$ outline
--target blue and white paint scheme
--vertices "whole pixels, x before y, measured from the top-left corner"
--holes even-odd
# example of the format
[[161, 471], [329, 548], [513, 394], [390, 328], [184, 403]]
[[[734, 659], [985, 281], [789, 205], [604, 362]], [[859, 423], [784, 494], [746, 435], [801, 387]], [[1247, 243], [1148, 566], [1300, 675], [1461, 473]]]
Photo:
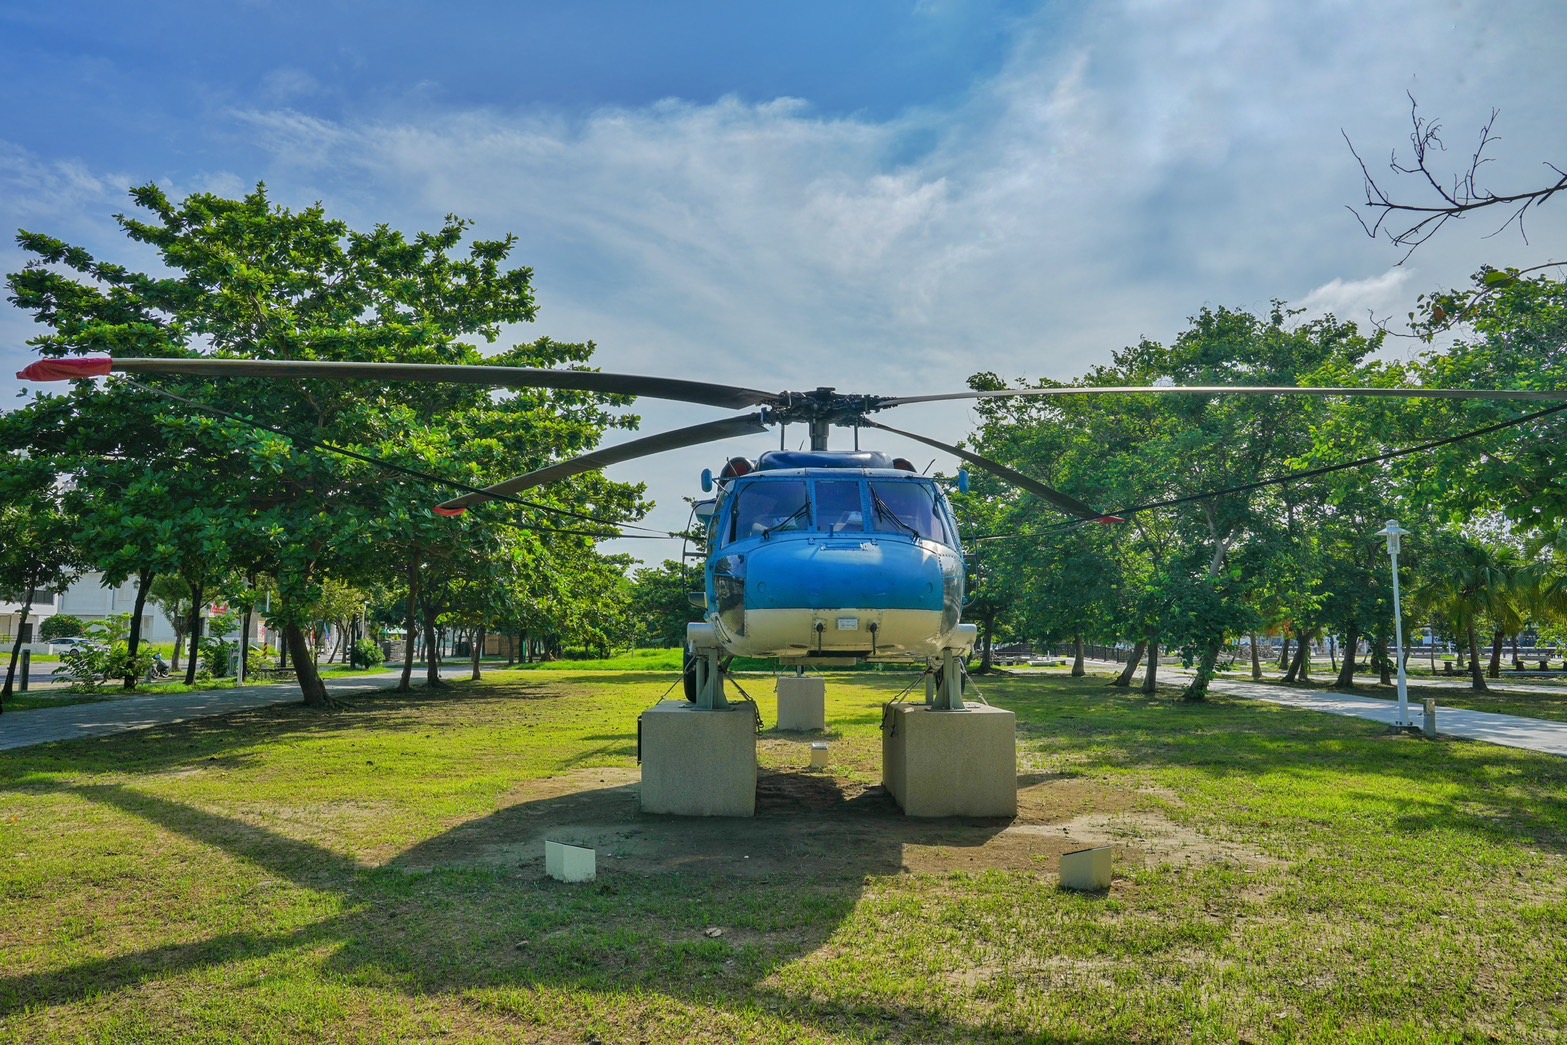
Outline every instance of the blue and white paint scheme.
[[973, 648], [974, 628], [959, 621], [964, 592], [964, 566], [956, 524], [944, 491], [933, 479], [916, 474], [906, 463], [872, 451], [770, 451], [753, 463], [738, 458], [714, 481], [718, 496], [701, 507], [706, 520], [705, 625], [692, 625], [694, 648], [717, 646], [727, 655], [777, 659], [786, 666], [841, 665], [865, 661], [942, 664], [945, 654], [965, 655]]

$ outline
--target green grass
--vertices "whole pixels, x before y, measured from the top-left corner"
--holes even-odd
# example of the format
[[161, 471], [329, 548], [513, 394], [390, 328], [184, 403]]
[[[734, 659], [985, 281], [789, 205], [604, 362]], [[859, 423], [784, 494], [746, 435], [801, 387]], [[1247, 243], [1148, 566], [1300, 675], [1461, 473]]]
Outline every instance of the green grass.
[[[1223, 699], [1192, 706], [1056, 676], [983, 679], [986, 698], [1018, 714], [1019, 772], [1030, 793], [1082, 795], [1083, 812], [1142, 810], [1235, 855], [1207, 862], [1127, 862], [1108, 896], [1061, 893], [1047, 868], [899, 873], [908, 845], [943, 845], [957, 825], [893, 820], [859, 842], [881, 869], [747, 877], [715, 864], [620, 873], [608, 859], [595, 886], [566, 887], [512, 864], [453, 859], [477, 837], [519, 837], [539, 817], [572, 823], [572, 806], [526, 801], [528, 783], [574, 772], [633, 768], [636, 716], [670, 685], [669, 668], [600, 672], [578, 664], [505, 673], [440, 694], [362, 698], [333, 714], [287, 706], [121, 736], [0, 754], [0, 1042], [105, 1041], [990, 1041], [1560, 1041], [1567, 1033], [1567, 760], [1485, 745], [1393, 737], [1367, 722]], [[835, 773], [867, 783], [878, 778], [880, 704], [908, 684], [906, 676], [844, 673], [828, 676]], [[633, 833], [670, 830], [668, 819], [638, 818]], [[765, 676], [746, 685], [770, 712]]]

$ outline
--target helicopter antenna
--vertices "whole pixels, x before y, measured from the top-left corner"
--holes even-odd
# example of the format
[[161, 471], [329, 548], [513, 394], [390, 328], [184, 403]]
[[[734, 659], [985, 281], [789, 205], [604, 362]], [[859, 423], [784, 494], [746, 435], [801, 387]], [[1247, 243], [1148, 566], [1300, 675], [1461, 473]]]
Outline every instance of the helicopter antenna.
[[932, 459], [921, 473], [923, 475], [928, 474], [930, 470], [933, 466], [936, 460], [937, 459]]

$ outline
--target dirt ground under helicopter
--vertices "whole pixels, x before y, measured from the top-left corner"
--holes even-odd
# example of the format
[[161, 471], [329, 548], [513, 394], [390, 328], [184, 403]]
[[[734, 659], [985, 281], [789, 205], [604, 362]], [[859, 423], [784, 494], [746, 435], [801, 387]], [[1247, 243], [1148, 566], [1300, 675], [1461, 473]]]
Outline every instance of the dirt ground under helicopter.
[[[1221, 862], [1259, 868], [1272, 861], [1233, 843], [1211, 840], [1171, 820], [1162, 811], [1175, 797], [1113, 788], [1078, 778], [1044, 774], [1020, 775], [1018, 816], [1013, 820], [957, 818], [922, 820], [905, 817], [885, 790], [836, 777], [829, 771], [763, 769], [758, 782], [756, 814], [752, 819], [654, 816], [640, 813], [636, 769], [597, 769], [531, 782], [518, 788], [504, 810], [401, 855], [394, 863], [410, 870], [469, 865], [510, 866], [543, 874], [543, 841], [554, 840], [595, 849], [599, 880], [675, 871], [717, 877], [852, 879], [867, 875], [1008, 869], [1056, 875], [1061, 854], [1093, 846], [1112, 845], [1117, 871], [1152, 865]], [[758, 745], [763, 762], [806, 764], [810, 737], [802, 740], [763, 738]]]

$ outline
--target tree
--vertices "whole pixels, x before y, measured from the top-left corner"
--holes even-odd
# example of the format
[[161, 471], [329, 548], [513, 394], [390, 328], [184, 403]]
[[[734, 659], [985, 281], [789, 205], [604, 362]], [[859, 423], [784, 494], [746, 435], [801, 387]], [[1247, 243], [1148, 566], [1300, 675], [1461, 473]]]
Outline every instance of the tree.
[[42, 640], [47, 641], [58, 638], [82, 636], [83, 630], [83, 623], [79, 618], [69, 614], [54, 614], [43, 621], [39, 629], [39, 635]]
[[[436, 518], [428, 507], [446, 493], [429, 480], [394, 477], [362, 458], [474, 485], [498, 480], [594, 445], [608, 425], [633, 425], [636, 419], [610, 412], [627, 399], [542, 389], [494, 399], [484, 387], [369, 383], [265, 383], [253, 378], [211, 382], [164, 378], [110, 383], [183, 404], [155, 415], [164, 435], [199, 454], [213, 498], [192, 501], [176, 527], [178, 569], [197, 588], [212, 584], [220, 568], [272, 575], [278, 594], [270, 615], [280, 626], [307, 704], [326, 703], [326, 692], [304, 642], [312, 611], [328, 578], [359, 585], [385, 580], [435, 548], [454, 554], [490, 525], [535, 526], [541, 513], [557, 506], [614, 522], [640, 512], [639, 489], [588, 475], [552, 488], [534, 511], [504, 505], [458, 520]], [[35, 257], [10, 279], [16, 298], [52, 331], [32, 342], [47, 356], [110, 350], [122, 355], [207, 353], [226, 357], [546, 366], [583, 363], [593, 348], [541, 339], [486, 360], [468, 339], [496, 340], [502, 325], [534, 318], [530, 269], [506, 266], [516, 238], [464, 242], [469, 223], [450, 216], [439, 231], [409, 237], [383, 226], [362, 234], [326, 217], [319, 205], [297, 213], [272, 204], [263, 185], [239, 201], [201, 193], [176, 204], [153, 184], [131, 190], [141, 216], [117, 219], [132, 240], [151, 246], [172, 275], [154, 277], [97, 261], [81, 250], [31, 232], [18, 238]], [[226, 563], [192, 553], [220, 532], [228, 551]]]
[[191, 590], [187, 582], [177, 574], [165, 574], [157, 577], [151, 584], [149, 597], [160, 608], [175, 634], [174, 649], [171, 666], [172, 670], [178, 670], [185, 637], [189, 634], [190, 621], [194, 606]]
[[22, 607], [17, 635], [12, 647], [4, 683], [0, 690], [0, 712], [13, 693], [15, 673], [28, 617], [37, 594], [63, 590], [83, 569], [76, 537], [79, 522], [63, 510], [58, 480], [46, 462], [7, 451], [16, 430], [9, 416], [0, 420], [0, 590], [15, 594]]
[[[1131, 518], [1101, 553], [1115, 555], [1115, 564], [1098, 572], [1125, 585], [1116, 596], [1122, 636], [1144, 644], [1149, 657], [1144, 689], [1153, 689], [1160, 645], [1177, 648], [1196, 671], [1184, 694], [1187, 700], [1202, 700], [1225, 641], [1252, 628], [1256, 616], [1248, 595], [1265, 560], [1255, 555], [1232, 560], [1235, 549], [1250, 545], [1278, 519], [1279, 494], [1257, 487], [1255, 480], [1309, 450], [1312, 421], [1326, 409], [1319, 400], [1197, 395], [1127, 395], [981, 403], [976, 407], [986, 419], [977, 443], [998, 458], [1080, 499]], [[1316, 378], [1350, 372], [1380, 343], [1331, 318], [1299, 323], [1278, 303], [1266, 319], [1230, 309], [1202, 309], [1170, 347], [1146, 340], [1113, 354], [1111, 365], [1093, 368], [1079, 384], [1085, 386], [1129, 386], [1168, 381], [1189, 385], [1319, 383]], [[1095, 599], [1085, 599], [1076, 616], [1086, 625], [1100, 611]], [[990, 387], [994, 375], [976, 375], [975, 387]]]
[[687, 624], [701, 619], [701, 610], [693, 606], [689, 594], [701, 589], [702, 575], [679, 561], [666, 559], [657, 567], [643, 567], [632, 575], [629, 596], [629, 613], [634, 627], [633, 640], [636, 646], [660, 648], [684, 647]]
[[1415, 99], [1410, 95], [1411, 158], [1401, 161], [1396, 151], [1390, 157], [1389, 168], [1396, 178], [1412, 180], [1416, 196], [1397, 202], [1376, 179], [1345, 134], [1345, 139], [1362, 171], [1366, 199], [1363, 206], [1374, 213], [1370, 223], [1356, 214], [1357, 220], [1370, 238], [1384, 235], [1396, 246], [1406, 249], [1404, 260], [1448, 223], [1478, 211], [1502, 208], [1511, 212], [1497, 231], [1515, 223], [1522, 235], [1526, 212], [1547, 202], [1553, 196], [1567, 188], [1567, 171], [1549, 162], [1544, 165], [1557, 177], [1544, 187], [1501, 195], [1482, 185], [1480, 177], [1487, 149], [1499, 138], [1493, 131], [1500, 111], [1493, 109], [1481, 129], [1467, 168], [1451, 173], [1438, 171], [1433, 164], [1436, 153], [1446, 152], [1441, 122], [1420, 116]]

